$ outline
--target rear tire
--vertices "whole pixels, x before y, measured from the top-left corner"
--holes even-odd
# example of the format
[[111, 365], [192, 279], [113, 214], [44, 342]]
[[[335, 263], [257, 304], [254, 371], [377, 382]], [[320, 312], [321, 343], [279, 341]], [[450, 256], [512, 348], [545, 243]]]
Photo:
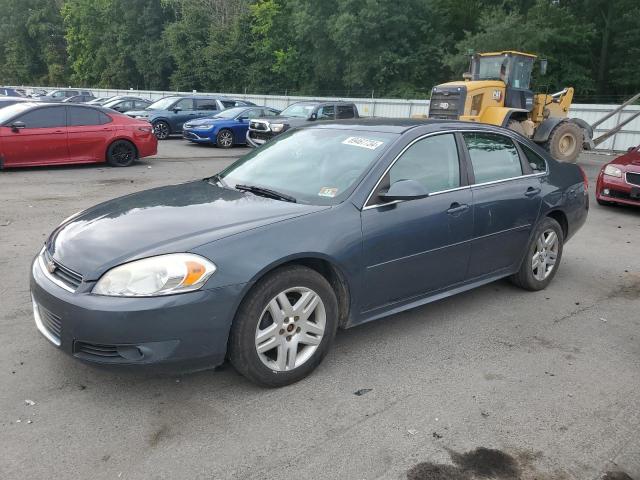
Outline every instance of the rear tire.
[[216, 144], [219, 148], [223, 148], [225, 149], [233, 147], [234, 143], [234, 136], [232, 131], [228, 129], [221, 129], [216, 136]]
[[310, 374], [320, 363], [331, 347], [338, 326], [338, 306], [335, 293], [326, 279], [316, 271], [303, 266], [296, 265], [279, 269], [259, 281], [243, 301], [236, 315], [231, 329], [229, 343], [229, 356], [231, 363], [237, 371], [255, 383], [269, 387], [281, 387], [298, 381]]
[[509, 120], [507, 127], [509, 129], [520, 134], [521, 135], [526, 136], [525, 133], [524, 127], [522, 125], [520, 121], [513, 119], [515, 120]]
[[561, 260], [563, 249], [564, 233], [559, 223], [551, 217], [545, 217], [538, 224], [527, 249], [526, 254], [519, 271], [509, 278], [514, 284], [526, 290], [535, 291], [541, 290], [547, 287], [554, 277], [558, 269]]
[[564, 121], [557, 125], [551, 132], [547, 141], [544, 145], [544, 148], [549, 151], [556, 160], [569, 163], [575, 163], [581, 151], [584, 138], [584, 134], [582, 128], [576, 124], [568, 121]]
[[130, 142], [126, 140], [118, 140], [111, 144], [108, 149], [106, 157], [108, 164], [114, 167], [126, 167], [131, 165], [137, 158], [137, 151], [134, 145]]

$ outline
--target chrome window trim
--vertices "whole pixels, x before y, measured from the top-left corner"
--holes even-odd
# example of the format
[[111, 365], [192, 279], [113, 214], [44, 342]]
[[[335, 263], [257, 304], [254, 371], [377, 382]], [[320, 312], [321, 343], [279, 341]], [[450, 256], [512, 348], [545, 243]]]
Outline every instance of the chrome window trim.
[[[402, 150], [393, 160], [389, 166], [385, 170], [367, 197], [362, 210], [366, 210], [395, 204], [403, 202], [408, 200], [396, 200], [392, 202], [383, 203], [371, 205], [367, 205], [373, 194], [378, 188], [382, 180], [408, 148], [418, 141], [431, 136], [443, 134], [468, 133], [489, 133], [498, 135], [502, 135], [512, 140], [515, 145], [516, 140], [507, 135], [480, 129], [459, 129], [455, 130], [450, 130], [428, 133], [416, 138], [406, 146]], [[429, 197], [458, 190], [462, 190], [468, 188], [490, 185], [518, 179], [547, 175], [549, 171], [548, 161], [544, 157], [546, 168], [545, 172], [522, 175], [488, 182], [478, 183], [430, 193]], [[460, 161], [464, 159], [459, 156]]]
[[55, 284], [67, 291], [71, 293], [75, 293], [75, 290], [68, 286], [58, 279], [52, 276], [49, 272], [44, 263], [44, 252], [46, 247], [43, 247], [38, 257], [38, 265], [41, 271], [45, 277]]
[[634, 187], [636, 187], [640, 186], [640, 184], [630, 183], [632, 182], [628, 181], [627, 176], [629, 173], [640, 175], [640, 172], [632, 171], [626, 171], [624, 177], [625, 183]]

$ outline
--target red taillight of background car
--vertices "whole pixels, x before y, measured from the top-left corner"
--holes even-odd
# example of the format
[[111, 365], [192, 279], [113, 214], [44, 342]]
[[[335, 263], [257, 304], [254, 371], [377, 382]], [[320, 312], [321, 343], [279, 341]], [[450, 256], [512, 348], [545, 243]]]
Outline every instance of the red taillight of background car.
[[583, 168], [579, 166], [578, 166], [583, 178], [584, 187], [585, 191], [588, 191], [589, 184], [587, 176]]

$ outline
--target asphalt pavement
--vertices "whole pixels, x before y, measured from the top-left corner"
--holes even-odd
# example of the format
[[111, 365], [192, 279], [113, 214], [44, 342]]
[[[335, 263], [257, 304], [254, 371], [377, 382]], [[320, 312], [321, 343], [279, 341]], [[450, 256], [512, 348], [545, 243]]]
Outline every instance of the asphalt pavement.
[[35, 328], [28, 288], [29, 265], [48, 233], [66, 217], [97, 202], [147, 188], [201, 178], [219, 171], [247, 149], [222, 150], [192, 145], [175, 138], [161, 143], [159, 155], [123, 169], [95, 166], [26, 169], [0, 172], [0, 344], [0, 477], [4, 479], [411, 479], [596, 480], [606, 473], [625, 472], [629, 478], [640, 480], [640, 209], [600, 207], [593, 198], [593, 183], [599, 166], [610, 157], [584, 154], [579, 161], [590, 177], [592, 202], [587, 225], [566, 245], [560, 270], [548, 290], [528, 293], [502, 281], [388, 318], [339, 333], [332, 351], [313, 375], [295, 385], [269, 391], [251, 384], [226, 365], [220, 369], [175, 377], [96, 369], [58, 352]]

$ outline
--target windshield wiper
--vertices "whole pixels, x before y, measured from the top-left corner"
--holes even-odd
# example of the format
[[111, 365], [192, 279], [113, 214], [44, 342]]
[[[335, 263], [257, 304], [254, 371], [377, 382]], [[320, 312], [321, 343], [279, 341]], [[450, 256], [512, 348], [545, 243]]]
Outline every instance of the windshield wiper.
[[281, 193], [277, 191], [262, 187], [252, 185], [236, 184], [235, 187], [237, 190], [246, 191], [258, 195], [285, 201], [293, 203], [297, 203], [297, 199], [295, 197], [285, 194]]

